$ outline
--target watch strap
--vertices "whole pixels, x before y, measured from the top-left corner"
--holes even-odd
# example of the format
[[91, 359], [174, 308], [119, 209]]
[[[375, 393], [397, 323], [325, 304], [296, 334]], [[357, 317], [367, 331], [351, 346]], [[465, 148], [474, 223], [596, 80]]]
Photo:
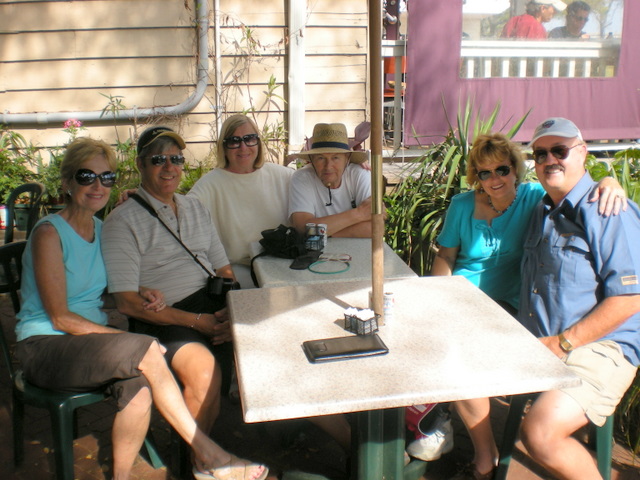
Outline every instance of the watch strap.
[[562, 332], [558, 335], [560, 347], [565, 353], [567, 353], [571, 352], [574, 348], [573, 344], [565, 337], [564, 332]]

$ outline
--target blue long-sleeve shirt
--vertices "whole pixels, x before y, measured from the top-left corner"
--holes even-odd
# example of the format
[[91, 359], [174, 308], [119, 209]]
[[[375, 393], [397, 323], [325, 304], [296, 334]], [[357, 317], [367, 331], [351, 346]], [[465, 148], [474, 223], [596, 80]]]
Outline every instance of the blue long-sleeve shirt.
[[[589, 194], [596, 185], [586, 172], [581, 180], [558, 205], [554, 206], [549, 197], [545, 196], [534, 212], [525, 240], [522, 268], [522, 291], [520, 299], [519, 321], [537, 337], [557, 335], [585, 317], [607, 297], [640, 294], [640, 208], [631, 201], [627, 210], [618, 215], [605, 217], [598, 213], [598, 203], [588, 203]], [[640, 363], [640, 312], [631, 317], [614, 331], [601, 339], [615, 341], [620, 345], [626, 358], [636, 366]]]

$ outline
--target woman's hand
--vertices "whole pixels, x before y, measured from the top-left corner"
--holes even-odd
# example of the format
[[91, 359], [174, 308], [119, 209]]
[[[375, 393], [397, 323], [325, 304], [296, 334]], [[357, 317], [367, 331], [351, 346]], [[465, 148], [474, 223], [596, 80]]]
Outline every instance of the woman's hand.
[[369, 161], [366, 161], [362, 163], [361, 162], [360, 167], [365, 170], [370, 171], [372, 170], [371, 163], [370, 165]]
[[154, 289], [150, 289], [146, 287], [141, 286], [139, 289], [139, 293], [143, 298], [145, 300], [142, 305], [145, 310], [150, 310], [156, 312], [163, 310], [166, 306], [164, 296], [161, 291]]
[[598, 212], [605, 217], [611, 215], [618, 215], [622, 211], [626, 211], [627, 207], [627, 200], [626, 193], [618, 181], [612, 177], [605, 177], [598, 183], [598, 187], [594, 189], [590, 198], [589, 197], [589, 202], [593, 202], [598, 201]]
[[118, 206], [125, 202], [131, 195], [136, 193], [138, 189], [128, 189], [121, 192], [116, 203], [116, 206]]

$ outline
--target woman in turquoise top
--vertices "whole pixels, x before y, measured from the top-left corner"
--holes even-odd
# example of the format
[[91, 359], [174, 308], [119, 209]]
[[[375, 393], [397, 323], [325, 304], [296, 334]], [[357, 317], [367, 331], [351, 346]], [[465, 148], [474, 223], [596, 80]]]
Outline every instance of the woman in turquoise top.
[[[23, 258], [22, 308], [18, 316], [16, 354], [22, 365], [26, 380], [42, 388], [65, 391], [87, 391], [103, 387], [115, 400], [118, 407], [112, 430], [113, 454], [113, 479], [127, 479], [148, 430], [152, 400], [159, 411], [193, 449], [195, 460], [194, 474], [198, 479], [240, 478], [244, 480], [264, 479], [268, 472], [266, 468], [238, 458], [225, 451], [200, 430], [184, 402], [181, 392], [164, 359], [164, 348], [152, 337], [125, 332], [108, 326], [102, 299], [107, 284], [100, 246], [101, 222], [93, 215], [106, 205], [115, 179], [116, 161], [114, 152], [105, 142], [81, 137], [69, 145], [61, 165], [62, 185], [68, 202], [60, 214], [47, 216], [38, 223], [29, 240]], [[140, 300], [149, 310], [158, 311], [165, 307], [159, 292], [141, 288]]]
[[[526, 173], [526, 168], [520, 147], [500, 133], [479, 135], [475, 140], [470, 152], [466, 175], [471, 191], [459, 194], [452, 199], [442, 231], [438, 238], [439, 249], [431, 271], [431, 275], [463, 275], [512, 314], [517, 312], [521, 282], [520, 273], [520, 264], [523, 254], [523, 237], [535, 207], [546, 193], [539, 184], [522, 183]], [[488, 398], [457, 401], [455, 406], [469, 433], [475, 449], [474, 460], [455, 479], [491, 479], [497, 462], [498, 454], [489, 419], [490, 403]], [[600, 211], [607, 215], [611, 213], [616, 214], [624, 204], [624, 192], [614, 178], [604, 178], [592, 197], [592, 202], [600, 198]], [[447, 441], [448, 452], [453, 447], [452, 441]]]

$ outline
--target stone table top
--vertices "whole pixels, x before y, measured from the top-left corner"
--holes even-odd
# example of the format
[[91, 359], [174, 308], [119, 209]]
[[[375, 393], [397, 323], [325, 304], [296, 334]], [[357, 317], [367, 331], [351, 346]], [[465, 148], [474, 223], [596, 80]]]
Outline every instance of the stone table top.
[[[372, 261], [372, 252], [371, 239], [365, 238], [329, 238], [327, 245], [322, 252], [326, 254], [349, 254], [352, 258], [347, 271], [333, 274], [321, 274], [312, 272], [308, 270], [294, 270], [289, 268], [292, 260], [269, 256], [259, 257], [254, 262], [254, 270], [260, 287], [270, 287], [305, 284], [310, 283], [320, 283], [350, 280], [364, 280], [371, 279]], [[383, 265], [385, 278], [418, 277], [406, 264], [387, 244], [383, 243], [384, 264]], [[251, 246], [253, 257], [261, 252], [262, 248], [258, 242], [254, 242]]]
[[352, 335], [343, 329], [344, 311], [348, 306], [367, 308], [370, 281], [350, 281], [232, 291], [228, 295], [244, 418], [247, 423], [398, 407], [418, 404], [542, 391], [575, 384], [579, 381], [564, 364], [513, 318], [480, 290], [463, 277], [421, 277], [386, 280], [384, 290], [393, 292], [395, 297], [394, 316], [378, 333], [390, 351], [385, 355], [311, 365], [300, 344], [307, 340]]

